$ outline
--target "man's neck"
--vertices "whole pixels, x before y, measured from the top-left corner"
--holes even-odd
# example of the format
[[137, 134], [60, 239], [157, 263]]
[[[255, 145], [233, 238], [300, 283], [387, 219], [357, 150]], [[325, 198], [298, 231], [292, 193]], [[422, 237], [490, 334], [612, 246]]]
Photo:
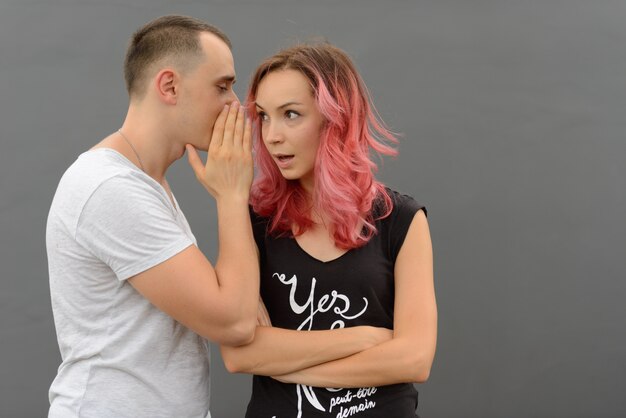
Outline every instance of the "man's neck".
[[[123, 134], [122, 139], [127, 140], [132, 146], [126, 147], [124, 154], [128, 156], [128, 151], [135, 155], [131, 155], [133, 159], [141, 162], [144, 172], [163, 185], [165, 178], [165, 173], [172, 163], [183, 156], [184, 152], [184, 145], [178, 144], [173, 135], [167, 130], [165, 121], [154, 116], [149, 116], [141, 113], [139, 110], [131, 108], [128, 113], [124, 122], [120, 129]], [[120, 144], [118, 140], [115, 144]]]

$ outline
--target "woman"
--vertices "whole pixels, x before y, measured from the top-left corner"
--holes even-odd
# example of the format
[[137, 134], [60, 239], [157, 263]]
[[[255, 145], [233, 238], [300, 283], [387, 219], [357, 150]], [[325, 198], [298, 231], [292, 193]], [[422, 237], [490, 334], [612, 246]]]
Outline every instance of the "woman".
[[282, 51], [263, 62], [253, 76], [247, 101], [256, 131], [256, 152], [258, 175], [252, 188], [253, 225], [261, 262], [261, 293], [272, 326], [258, 326], [254, 341], [247, 346], [221, 348], [228, 371], [254, 374], [252, 397], [246, 417], [416, 417], [417, 393], [411, 383], [427, 380], [435, 351], [437, 318], [432, 269], [432, 249], [424, 207], [409, 197], [387, 188], [374, 179], [370, 151], [392, 155], [396, 153], [387, 143], [395, 139], [375, 117], [365, 86], [346, 53], [328, 44], [297, 45]]

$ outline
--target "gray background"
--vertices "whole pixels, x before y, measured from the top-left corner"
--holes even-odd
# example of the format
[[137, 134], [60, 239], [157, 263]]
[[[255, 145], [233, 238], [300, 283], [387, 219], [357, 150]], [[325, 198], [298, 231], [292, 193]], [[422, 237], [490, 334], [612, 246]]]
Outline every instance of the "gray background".
[[[41, 417], [47, 413], [47, 390], [60, 360], [50, 308], [44, 235], [48, 208], [60, 176], [77, 155], [120, 126], [127, 104], [121, 69], [127, 39], [135, 28], [159, 15], [175, 12], [203, 18], [223, 28], [232, 38], [239, 81], [236, 90], [243, 97], [250, 72], [259, 60], [294, 41], [322, 35], [348, 51], [359, 66], [384, 120], [402, 136], [399, 158], [385, 160], [379, 176], [392, 187], [412, 195], [428, 206], [436, 256], [436, 281], [440, 318], [438, 350], [430, 381], [420, 387], [420, 413], [426, 417], [626, 417], [625, 257], [626, 253], [626, 2], [601, 0], [471, 1], [313, 1], [1, 0], [0, 9], [0, 417]], [[214, 260], [216, 248], [215, 212], [212, 201], [194, 179], [185, 161], [175, 164], [168, 177], [205, 253]], [[242, 416], [250, 390], [250, 377], [226, 374], [216, 349], [213, 354], [213, 411], [215, 418]]]

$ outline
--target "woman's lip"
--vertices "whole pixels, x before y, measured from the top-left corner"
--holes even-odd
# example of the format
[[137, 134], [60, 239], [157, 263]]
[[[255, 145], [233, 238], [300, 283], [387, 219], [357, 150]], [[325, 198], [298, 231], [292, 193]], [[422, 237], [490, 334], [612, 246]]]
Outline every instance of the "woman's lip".
[[293, 160], [294, 156], [292, 155], [277, 154], [273, 156], [275, 160], [277, 165], [281, 168], [288, 168]]

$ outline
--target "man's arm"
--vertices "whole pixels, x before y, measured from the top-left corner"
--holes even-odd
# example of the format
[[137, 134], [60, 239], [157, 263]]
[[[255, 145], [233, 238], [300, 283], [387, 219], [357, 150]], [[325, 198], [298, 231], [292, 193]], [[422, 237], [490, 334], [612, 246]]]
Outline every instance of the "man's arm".
[[225, 109], [216, 121], [208, 152], [207, 164], [203, 165], [193, 146], [187, 146], [189, 161], [198, 179], [215, 198], [218, 212], [219, 254], [215, 269], [196, 246], [191, 246], [162, 263], [147, 270], [129, 279], [130, 284], [157, 307], [197, 333], [213, 341], [227, 345], [240, 345], [250, 342], [254, 335], [259, 294], [259, 274], [258, 259], [249, 217], [248, 204], [249, 191], [252, 180], [251, 132], [250, 124], [238, 104]]

